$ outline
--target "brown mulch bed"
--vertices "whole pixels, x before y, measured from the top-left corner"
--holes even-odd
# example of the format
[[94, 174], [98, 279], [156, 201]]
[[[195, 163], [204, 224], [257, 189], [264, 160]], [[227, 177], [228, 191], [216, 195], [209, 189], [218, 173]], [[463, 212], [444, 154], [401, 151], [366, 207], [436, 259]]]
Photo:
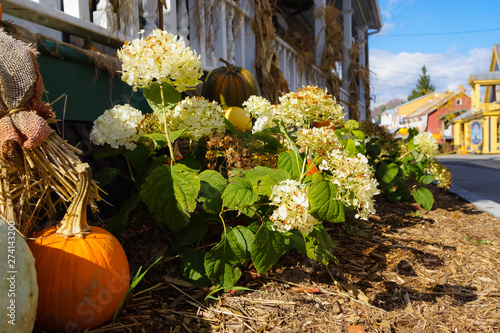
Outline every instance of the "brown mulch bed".
[[[256, 291], [237, 291], [219, 294], [217, 300], [205, 299], [209, 290], [198, 288], [180, 280], [178, 260], [160, 231], [154, 228], [133, 233], [122, 241], [130, 260], [131, 272], [135, 273], [140, 265], [146, 268], [159, 256], [164, 256], [162, 262], [152, 267], [128, 299], [112, 332], [379, 332], [500, 332], [500, 221], [488, 214], [477, 210], [472, 204], [449, 192], [430, 186], [436, 200], [433, 211], [418, 210], [413, 203], [392, 203], [381, 197], [377, 199], [377, 214], [364, 223], [349, 229], [340, 225], [332, 225], [330, 232], [337, 246], [336, 254], [339, 263], [330, 263], [327, 267], [317, 263], [293, 251], [283, 258], [273, 271], [259, 277], [249, 274], [243, 286]], [[110, 331], [107, 326], [90, 331], [95, 333]]]

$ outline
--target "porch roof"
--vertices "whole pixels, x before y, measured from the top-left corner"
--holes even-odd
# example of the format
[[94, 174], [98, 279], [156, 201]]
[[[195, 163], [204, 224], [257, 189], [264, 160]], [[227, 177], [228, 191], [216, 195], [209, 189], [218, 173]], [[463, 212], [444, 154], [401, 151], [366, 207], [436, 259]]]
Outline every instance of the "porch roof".
[[468, 110], [462, 114], [458, 116], [453, 119], [452, 120], [451, 122], [453, 123], [458, 120], [467, 118], [468, 117], [472, 115], [472, 111], [470, 110]]
[[447, 93], [443, 96], [438, 97], [430, 100], [424, 105], [413, 112], [406, 117], [407, 118], [409, 119], [417, 117], [424, 116], [429, 114], [435, 110], [442, 104], [453, 97], [459, 93]]
[[378, 2], [378, 0], [357, 0], [358, 6], [362, 12], [362, 14], [365, 20], [365, 24], [366, 24], [368, 29], [374, 29], [379, 30], [382, 26], [382, 20]]
[[469, 78], [468, 84], [471, 85], [475, 83], [484, 83], [485, 85], [489, 85], [500, 84], [500, 71], [490, 71], [492, 72], [488, 72], [471, 74]]

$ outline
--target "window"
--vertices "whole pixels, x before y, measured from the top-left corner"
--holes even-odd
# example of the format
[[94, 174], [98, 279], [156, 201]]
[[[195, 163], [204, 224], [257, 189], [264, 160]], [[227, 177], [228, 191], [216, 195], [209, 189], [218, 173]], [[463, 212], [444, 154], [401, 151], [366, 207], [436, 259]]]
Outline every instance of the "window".
[[462, 105], [462, 99], [457, 99], [456, 101], [456, 105], [459, 105], [457, 106]]
[[500, 116], [498, 116], [497, 121], [497, 144], [500, 144]]

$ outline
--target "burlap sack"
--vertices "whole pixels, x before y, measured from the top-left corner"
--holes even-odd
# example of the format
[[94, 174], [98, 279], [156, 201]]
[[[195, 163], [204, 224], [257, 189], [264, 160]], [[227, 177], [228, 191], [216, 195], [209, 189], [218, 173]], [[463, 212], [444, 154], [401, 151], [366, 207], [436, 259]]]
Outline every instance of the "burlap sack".
[[36, 59], [35, 51], [22, 42], [11, 37], [4, 31], [0, 29], [0, 160], [14, 166], [22, 166], [22, 152], [21, 147], [30, 149], [36, 147], [48, 137], [53, 131], [47, 122], [48, 118], [55, 118], [49, 105], [41, 100], [43, 91], [43, 83]]

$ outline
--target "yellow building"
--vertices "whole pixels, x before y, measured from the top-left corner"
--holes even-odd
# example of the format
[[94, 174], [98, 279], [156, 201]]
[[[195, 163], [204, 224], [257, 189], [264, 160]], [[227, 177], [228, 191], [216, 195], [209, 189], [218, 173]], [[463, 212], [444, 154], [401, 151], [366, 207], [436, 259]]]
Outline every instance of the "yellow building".
[[500, 51], [500, 44], [495, 44], [490, 65], [490, 71], [485, 73], [471, 74], [468, 83], [472, 88], [471, 105], [471, 110], [459, 116], [452, 121], [455, 125], [454, 132], [455, 147], [465, 147], [466, 151], [470, 153], [476, 153], [491, 154], [500, 153], [500, 121], [499, 117], [500, 111], [500, 63], [499, 59]]

